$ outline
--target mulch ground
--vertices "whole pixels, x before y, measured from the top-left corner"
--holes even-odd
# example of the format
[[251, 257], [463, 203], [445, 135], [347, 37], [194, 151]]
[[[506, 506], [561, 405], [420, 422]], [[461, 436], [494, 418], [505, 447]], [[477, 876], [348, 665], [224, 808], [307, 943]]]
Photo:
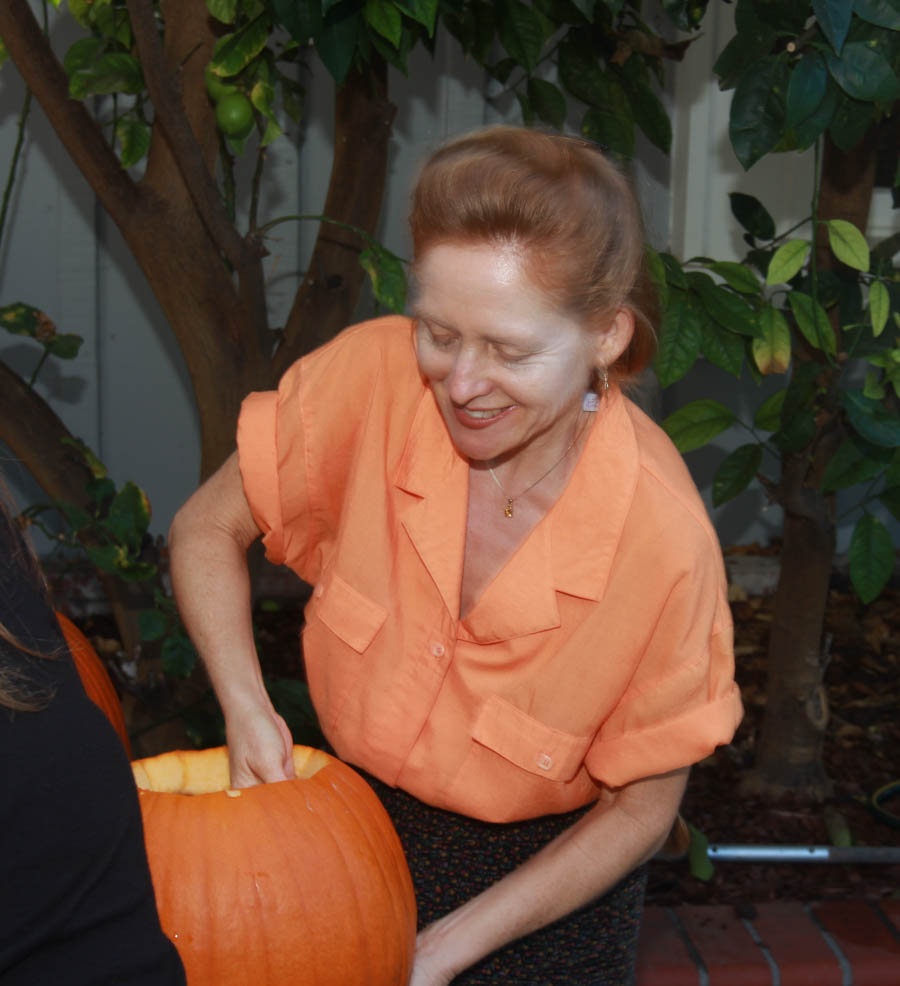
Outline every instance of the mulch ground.
[[[900, 829], [878, 818], [868, 805], [872, 793], [900, 778], [900, 586], [892, 586], [873, 604], [863, 607], [840, 576], [835, 575], [830, 595], [826, 631], [832, 635], [831, 658], [825, 675], [831, 714], [823, 759], [834, 790], [826, 804], [808, 805], [787, 798], [774, 803], [740, 795], [739, 781], [751, 765], [765, 703], [766, 651], [773, 601], [767, 596], [736, 598], [732, 603], [735, 625], [737, 675], [747, 713], [733, 741], [693, 769], [682, 811], [683, 817], [713, 844], [766, 845], [830, 845], [835, 826], [846, 828], [854, 845], [900, 847]], [[727, 904], [744, 907], [771, 900], [811, 901], [839, 897], [900, 897], [900, 865], [718, 862], [709, 881], [692, 876], [687, 859], [652, 862], [647, 902], [658, 904]], [[290, 676], [298, 672], [297, 635], [302, 605], [288, 602], [256, 609], [257, 640], [266, 674]], [[84, 627], [86, 633], [109, 637], [111, 623], [93, 618]], [[900, 816], [900, 794], [883, 805]], [[111, 641], [101, 641], [107, 654]]]
[[[831, 711], [824, 752], [825, 767], [833, 785], [833, 794], [824, 804], [808, 805], [786, 798], [776, 803], [742, 796], [738, 789], [742, 777], [751, 764], [765, 706], [766, 653], [768, 629], [772, 619], [772, 598], [754, 597], [733, 601], [737, 671], [746, 713], [733, 742], [694, 768], [681, 814], [713, 843], [749, 845], [830, 845], [835, 828], [848, 829], [852, 845], [900, 847], [900, 830], [877, 817], [870, 807], [871, 794], [900, 778], [900, 588], [893, 586], [877, 601], [864, 608], [838, 576], [834, 578], [829, 601], [826, 631], [832, 634], [831, 659], [824, 677]], [[652, 864], [648, 897], [657, 904], [724, 903], [738, 906], [772, 900], [809, 901], [847, 896], [879, 898], [900, 896], [900, 865], [719, 862], [709, 882], [692, 877], [687, 862], [657, 863]], [[900, 794], [881, 805], [900, 817]]]

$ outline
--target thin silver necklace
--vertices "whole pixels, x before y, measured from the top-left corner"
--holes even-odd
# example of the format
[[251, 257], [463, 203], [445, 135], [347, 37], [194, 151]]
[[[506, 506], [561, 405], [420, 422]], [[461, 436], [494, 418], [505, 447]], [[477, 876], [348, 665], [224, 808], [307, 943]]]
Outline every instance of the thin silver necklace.
[[571, 442], [560, 457], [537, 479], [524, 489], [513, 496], [509, 495], [502, 485], [495, 473], [493, 467], [489, 467], [489, 473], [505, 498], [503, 510], [505, 516], [508, 520], [514, 517], [514, 501], [524, 496], [540, 483], [544, 479], [563, 461], [581, 436], [591, 418], [587, 417]]

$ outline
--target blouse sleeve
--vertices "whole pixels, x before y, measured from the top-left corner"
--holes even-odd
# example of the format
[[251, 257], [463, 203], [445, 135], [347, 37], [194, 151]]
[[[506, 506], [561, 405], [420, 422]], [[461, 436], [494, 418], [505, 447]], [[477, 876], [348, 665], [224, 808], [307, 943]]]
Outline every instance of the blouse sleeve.
[[584, 761], [591, 775], [612, 787], [693, 764], [708, 756], [719, 745], [729, 743], [742, 717], [741, 693], [734, 680], [733, 631], [720, 555], [709, 550], [693, 569], [684, 572], [669, 592], [643, 654], [624, 693], [598, 733]]

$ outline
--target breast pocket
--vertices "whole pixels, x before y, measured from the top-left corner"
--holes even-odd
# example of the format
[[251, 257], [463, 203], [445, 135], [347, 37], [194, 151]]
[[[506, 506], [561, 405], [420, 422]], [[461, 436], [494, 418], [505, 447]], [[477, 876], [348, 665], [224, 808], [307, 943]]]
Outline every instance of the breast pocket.
[[554, 781], [567, 782], [573, 779], [582, 766], [593, 737], [576, 735], [556, 729], [528, 715], [499, 696], [493, 695], [484, 704], [473, 727], [472, 740], [532, 774]]
[[315, 615], [333, 633], [360, 655], [367, 649], [384, 623], [387, 615], [387, 609], [365, 596], [340, 577], [337, 573], [333, 573], [315, 608]]
[[332, 744], [338, 741], [338, 728], [345, 710], [358, 705], [360, 693], [364, 691], [367, 665], [366, 655], [387, 617], [386, 609], [360, 592], [333, 572], [313, 593], [313, 606], [308, 608], [303, 638], [303, 648], [307, 682], [321, 727]]

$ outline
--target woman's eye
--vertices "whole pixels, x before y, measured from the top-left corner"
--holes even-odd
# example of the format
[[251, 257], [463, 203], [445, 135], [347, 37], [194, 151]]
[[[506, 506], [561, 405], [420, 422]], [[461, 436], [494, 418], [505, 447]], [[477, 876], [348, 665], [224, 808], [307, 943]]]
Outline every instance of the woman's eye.
[[454, 341], [454, 337], [450, 336], [435, 335], [433, 332], [430, 336], [432, 344], [439, 349], [449, 349], [452, 345]]

